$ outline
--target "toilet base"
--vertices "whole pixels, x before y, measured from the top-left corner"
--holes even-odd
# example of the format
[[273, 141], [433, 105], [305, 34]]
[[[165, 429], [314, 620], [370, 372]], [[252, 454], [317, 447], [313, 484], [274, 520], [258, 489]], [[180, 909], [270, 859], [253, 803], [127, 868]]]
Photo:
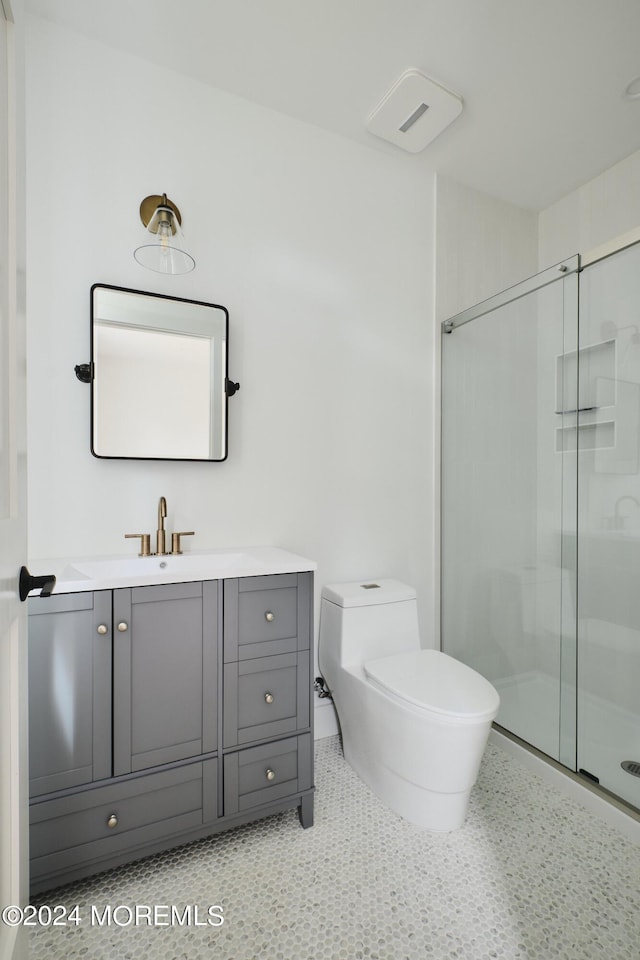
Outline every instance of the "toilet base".
[[392, 811], [404, 819], [422, 829], [440, 833], [450, 832], [460, 828], [464, 823], [468, 808], [471, 789], [456, 793], [438, 793], [413, 784], [379, 763], [369, 763], [366, 767], [353, 757], [348, 745], [344, 743], [345, 759], [378, 798]]

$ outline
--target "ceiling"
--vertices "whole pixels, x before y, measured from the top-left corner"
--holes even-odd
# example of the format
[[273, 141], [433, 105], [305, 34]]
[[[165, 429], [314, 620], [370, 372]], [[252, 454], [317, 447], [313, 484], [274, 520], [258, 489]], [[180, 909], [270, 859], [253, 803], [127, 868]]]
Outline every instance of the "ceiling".
[[[640, 73], [640, 0], [274, 0], [26, 0], [27, 11], [140, 57], [166, 65], [206, 83], [399, 158], [398, 164], [422, 165], [489, 194], [539, 211], [640, 148], [640, 99], [629, 101], [622, 96], [628, 83]], [[398, 76], [409, 67], [416, 67], [462, 96], [465, 106], [460, 118], [420, 154], [410, 155], [365, 131], [366, 117]]]

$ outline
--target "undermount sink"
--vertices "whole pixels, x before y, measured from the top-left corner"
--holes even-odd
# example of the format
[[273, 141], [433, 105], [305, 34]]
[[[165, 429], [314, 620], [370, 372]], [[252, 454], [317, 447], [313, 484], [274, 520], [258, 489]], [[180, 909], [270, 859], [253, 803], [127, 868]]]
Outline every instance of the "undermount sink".
[[67, 593], [148, 585], [258, 576], [316, 570], [316, 563], [277, 547], [253, 547], [248, 549], [234, 548], [190, 552], [178, 555], [130, 556], [77, 559], [32, 561], [34, 570], [45, 569], [57, 576], [53, 593]]

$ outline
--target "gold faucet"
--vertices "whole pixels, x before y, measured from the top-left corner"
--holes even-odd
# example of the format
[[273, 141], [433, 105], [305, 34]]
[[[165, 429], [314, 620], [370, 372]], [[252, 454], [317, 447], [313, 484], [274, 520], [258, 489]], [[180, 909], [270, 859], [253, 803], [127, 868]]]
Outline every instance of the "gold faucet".
[[166, 538], [164, 526], [164, 520], [167, 515], [167, 506], [165, 497], [161, 496], [159, 500], [158, 509], [158, 517], [157, 540], [156, 555], [166, 555]]
[[[150, 548], [150, 534], [125, 534], [125, 538], [141, 538], [141, 545], [140, 556], [164, 556], [169, 554], [166, 548], [166, 534], [164, 524], [165, 519], [167, 516], [167, 504], [166, 499], [163, 495], [159, 500], [158, 507], [158, 519], [156, 549], [156, 553], [151, 555]], [[194, 531], [182, 531], [172, 533], [172, 544], [171, 555], [178, 555], [182, 554], [181, 543], [181, 537], [194, 535]]]

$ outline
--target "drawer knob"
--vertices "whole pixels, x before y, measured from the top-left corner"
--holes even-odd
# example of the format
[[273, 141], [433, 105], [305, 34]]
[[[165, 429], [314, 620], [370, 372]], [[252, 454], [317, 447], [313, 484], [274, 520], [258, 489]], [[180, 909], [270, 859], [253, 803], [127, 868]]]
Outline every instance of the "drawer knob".
[[107, 827], [111, 829], [114, 828], [118, 825], [118, 819], [115, 814], [111, 814], [107, 820]]
[[118, 623], [117, 627], [118, 631], [122, 633], [127, 631], [128, 629], [128, 625], [126, 622], [122, 621], [122, 622]]
[[274, 770], [270, 768], [268, 768], [265, 772], [266, 779], [269, 781], [273, 781], [274, 780], [276, 775]]
[[274, 696], [272, 693], [268, 692], [264, 694], [264, 699], [267, 704], [272, 704], [274, 701]]
[[267, 611], [265, 614], [265, 619], [269, 622], [273, 622], [275, 619], [275, 614], [271, 611]]
[[106, 635], [108, 632], [108, 626], [105, 624], [99, 624], [97, 628], [97, 633], [100, 635]]

